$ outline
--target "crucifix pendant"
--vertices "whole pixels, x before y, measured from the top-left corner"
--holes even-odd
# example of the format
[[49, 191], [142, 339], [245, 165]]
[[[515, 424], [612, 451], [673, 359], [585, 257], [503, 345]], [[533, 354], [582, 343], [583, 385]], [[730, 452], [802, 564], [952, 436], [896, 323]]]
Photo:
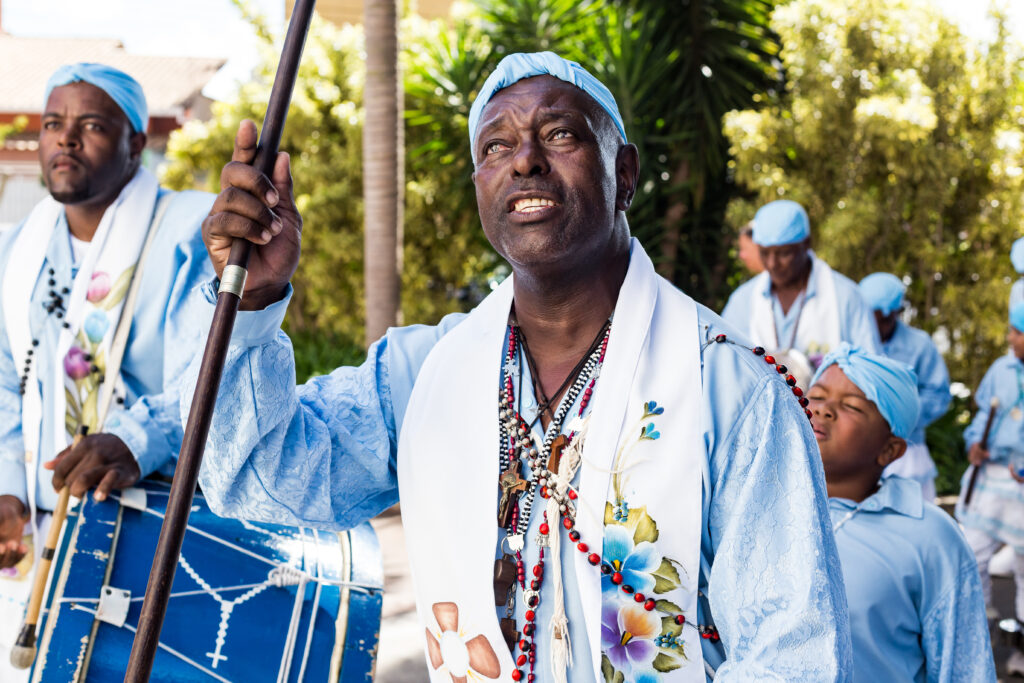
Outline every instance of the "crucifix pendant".
[[499, 478], [499, 486], [501, 490], [501, 496], [498, 507], [497, 523], [500, 528], [507, 528], [511, 522], [513, 511], [517, 505], [520, 493], [526, 489], [528, 482], [519, 476], [521, 464], [517, 459]]

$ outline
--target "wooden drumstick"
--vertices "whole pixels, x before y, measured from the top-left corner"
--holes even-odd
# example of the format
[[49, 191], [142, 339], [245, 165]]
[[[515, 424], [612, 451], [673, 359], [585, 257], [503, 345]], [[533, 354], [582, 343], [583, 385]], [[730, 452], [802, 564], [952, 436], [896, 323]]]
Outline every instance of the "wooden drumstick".
[[[987, 450], [990, 433], [996, 413], [1000, 404], [998, 397], [993, 397], [990, 404], [990, 410], [980, 443], [981, 448]], [[980, 469], [980, 465], [972, 465], [972, 471], [964, 499], [964, 506], [965, 508], [970, 504]]]
[[[32, 665], [36, 654], [36, 630], [47, 581], [62, 527], [67, 515], [67, 508], [70, 496], [70, 487], [66, 484], [60, 491], [56, 506], [53, 512], [46, 540], [36, 572], [25, 620], [17, 640], [10, 653], [10, 661], [13, 666], [20, 669], [27, 669]], [[72, 449], [87, 435], [88, 426], [81, 426], [73, 439]]]

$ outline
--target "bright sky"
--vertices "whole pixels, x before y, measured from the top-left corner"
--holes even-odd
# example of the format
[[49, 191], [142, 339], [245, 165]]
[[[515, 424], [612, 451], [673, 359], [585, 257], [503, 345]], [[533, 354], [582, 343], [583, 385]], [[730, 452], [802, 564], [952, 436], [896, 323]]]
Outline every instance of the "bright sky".
[[1024, 36], [1024, 0], [983, 0], [979, 2], [972, 0], [933, 0], [940, 9], [959, 24], [964, 32], [971, 36], [981, 38], [989, 38], [993, 33], [993, 27], [987, 15], [987, 10], [994, 4], [1001, 5], [1006, 11], [1010, 21], [1012, 33], [1017, 36]]
[[[230, 0], [65, 0], [0, 0], [2, 4], [2, 26], [8, 33], [20, 36], [117, 38], [123, 42], [127, 51], [137, 54], [217, 57], [230, 60], [203, 92], [214, 98], [230, 97], [236, 81], [247, 79], [258, 58], [257, 41], [250, 26]], [[268, 17], [272, 26], [282, 27], [284, 20], [284, 0], [247, 0], [250, 5]]]
[[[1, 0], [3, 28], [10, 33], [23, 36], [118, 38], [132, 53], [189, 56], [207, 56], [228, 58], [229, 62], [203, 92], [214, 98], [229, 98], [237, 81], [246, 80], [258, 57], [252, 30], [230, 0], [50, 0]], [[988, 37], [993, 32], [984, 10], [991, 0], [932, 0], [961, 25], [967, 34], [978, 37]], [[247, 0], [251, 5], [264, 13], [275, 27], [283, 26], [284, 0]], [[1002, 0], [1007, 8], [1017, 35], [1024, 36], [1024, 0]]]

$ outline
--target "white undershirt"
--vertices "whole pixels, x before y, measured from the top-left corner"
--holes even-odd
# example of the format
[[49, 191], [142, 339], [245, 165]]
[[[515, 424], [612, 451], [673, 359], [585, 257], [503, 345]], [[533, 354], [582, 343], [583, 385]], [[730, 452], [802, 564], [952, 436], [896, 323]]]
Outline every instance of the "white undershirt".
[[90, 246], [90, 242], [81, 240], [69, 233], [71, 242], [72, 256], [73, 263], [77, 264], [81, 262]]

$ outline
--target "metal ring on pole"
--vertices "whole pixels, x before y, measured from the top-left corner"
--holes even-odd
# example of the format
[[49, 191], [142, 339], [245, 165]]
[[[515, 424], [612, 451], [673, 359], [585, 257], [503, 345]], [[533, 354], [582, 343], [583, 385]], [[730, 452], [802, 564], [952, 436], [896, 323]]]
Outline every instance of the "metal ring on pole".
[[248, 270], [240, 266], [234, 265], [226, 265], [223, 270], [219, 288], [217, 294], [227, 292], [241, 298], [243, 293]]

